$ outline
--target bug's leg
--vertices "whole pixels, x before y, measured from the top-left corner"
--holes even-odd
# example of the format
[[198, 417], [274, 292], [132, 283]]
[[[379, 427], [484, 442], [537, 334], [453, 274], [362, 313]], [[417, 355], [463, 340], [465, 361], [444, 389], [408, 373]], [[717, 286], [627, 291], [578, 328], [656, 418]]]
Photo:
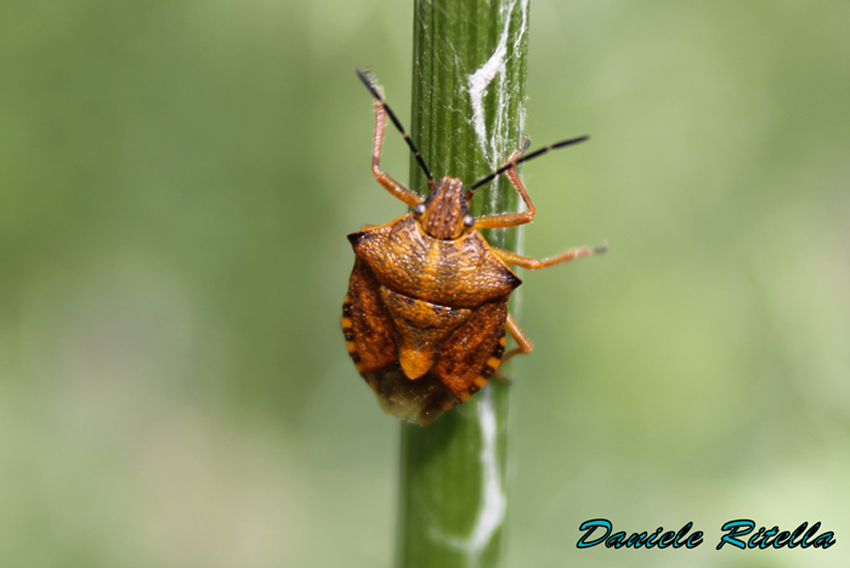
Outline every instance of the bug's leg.
[[[473, 227], [474, 229], [497, 228], [511, 227], [528, 223], [532, 221], [536, 214], [536, 208], [531, 201], [525, 188], [520, 179], [515, 164], [504, 172], [523, 200], [527, 207], [527, 211], [520, 213], [513, 213], [496, 215], [477, 218]], [[519, 159], [524, 151], [529, 146], [527, 141], [523, 149], [516, 151], [506, 163], [506, 165], [515, 162]]]
[[381, 100], [375, 98], [374, 103], [376, 126], [373, 142], [372, 163], [372, 170], [378, 182], [394, 196], [408, 205], [412, 207], [422, 202], [421, 198], [409, 189], [394, 180], [387, 174], [381, 170], [379, 164], [387, 116], [385, 109], [385, 103]]
[[531, 352], [533, 348], [533, 344], [522, 331], [513, 319], [508, 313], [506, 323], [506, 328], [514, 340], [518, 345], [506, 353], [502, 358], [498, 369], [494, 374], [495, 378], [503, 382], [510, 382], [510, 380], [501, 373], [501, 366], [516, 355], [521, 354], [525, 354]]
[[540, 269], [555, 265], [578, 258], [602, 253], [606, 251], [608, 247], [607, 242], [597, 247], [585, 247], [569, 249], [560, 254], [553, 257], [541, 260], [536, 259], [500, 249], [495, 248], [491, 249], [494, 254], [504, 262], [533, 270]]
[[411, 207], [423, 201], [416, 194], [391, 178], [379, 168], [379, 161], [387, 116], [391, 120], [396, 128], [402, 135], [409, 148], [428, 179], [429, 189], [434, 190], [435, 182], [432, 175], [420, 153], [395, 114], [383, 99], [383, 93], [381, 89], [374, 81], [369, 73], [356, 69], [356, 73], [373, 98], [376, 118], [376, 128], [373, 146], [373, 159], [372, 170], [377, 179], [388, 191]]

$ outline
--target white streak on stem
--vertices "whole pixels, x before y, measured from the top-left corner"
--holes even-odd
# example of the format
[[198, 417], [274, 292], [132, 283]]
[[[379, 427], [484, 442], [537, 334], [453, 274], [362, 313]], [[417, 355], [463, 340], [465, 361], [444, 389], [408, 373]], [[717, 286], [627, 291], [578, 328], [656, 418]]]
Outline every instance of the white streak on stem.
[[477, 407], [481, 432], [481, 451], [479, 455], [481, 466], [482, 494], [482, 502], [472, 531], [468, 537], [447, 536], [439, 531], [433, 531], [433, 537], [453, 548], [463, 552], [467, 558], [467, 565], [473, 568], [478, 566], [480, 556], [490, 542], [493, 536], [503, 523], [506, 509], [506, 499], [500, 474], [497, 444], [498, 427], [491, 388], [484, 388], [478, 396]]
[[[500, 73], [504, 82], [505, 60], [507, 53], [507, 46], [511, 17], [510, 18], [517, 0], [513, 0], [507, 7], [502, 31], [497, 45], [492, 55], [478, 70], [468, 76], [469, 93], [473, 112], [473, 123], [474, 129], [485, 158], [492, 166], [498, 167], [494, 161], [498, 159], [496, 146], [488, 139], [484, 115], [483, 100], [489, 86]], [[494, 137], [499, 135], [499, 129], [495, 128], [493, 133]], [[526, 23], [525, 15], [522, 24]], [[520, 33], [521, 38], [524, 29]]]
[[[485, 160], [493, 170], [501, 166], [509, 153], [516, 149], [512, 144], [517, 144], [519, 140], [511, 140], [505, 115], [504, 108], [508, 94], [507, 87], [506, 61], [509, 56], [518, 56], [522, 40], [527, 30], [529, 0], [520, 0], [521, 23], [509, 53], [508, 40], [513, 12], [517, 4], [517, 0], [512, 0], [503, 11], [504, 22], [496, 48], [486, 62], [477, 70], [467, 77], [470, 100], [473, 113], [472, 119], [473, 127]], [[498, 96], [498, 109], [489, 137], [485, 120], [483, 101], [495, 79]], [[525, 122], [524, 109], [520, 104], [519, 114], [520, 131]], [[495, 200], [500, 182], [497, 178], [491, 197]]]
[[477, 558], [484, 549], [503, 522], [506, 508], [506, 499], [502, 484], [499, 468], [497, 445], [497, 424], [491, 388], [481, 393], [478, 403], [478, 412], [480, 419], [482, 446], [480, 457], [482, 469], [482, 491], [483, 503], [478, 515], [473, 531], [469, 538], [468, 551], [473, 558]]

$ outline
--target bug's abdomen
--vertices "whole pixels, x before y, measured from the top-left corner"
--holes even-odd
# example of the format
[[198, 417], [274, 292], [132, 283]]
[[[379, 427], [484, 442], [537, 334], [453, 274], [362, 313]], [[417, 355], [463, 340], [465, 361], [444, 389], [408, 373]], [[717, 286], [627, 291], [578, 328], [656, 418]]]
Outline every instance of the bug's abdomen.
[[387, 413], [425, 426], [445, 411], [464, 401], [486, 384], [488, 378], [497, 369], [504, 351], [507, 296], [471, 309], [447, 307], [409, 297], [382, 286], [362, 259], [356, 258], [343, 308], [342, 327], [348, 351], [359, 372], [375, 392], [379, 402]]

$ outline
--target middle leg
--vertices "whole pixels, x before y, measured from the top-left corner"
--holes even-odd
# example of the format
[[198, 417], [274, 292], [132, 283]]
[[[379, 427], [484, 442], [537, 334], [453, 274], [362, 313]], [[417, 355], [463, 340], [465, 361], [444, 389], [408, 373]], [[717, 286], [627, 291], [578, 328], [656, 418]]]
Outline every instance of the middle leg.
[[501, 249], [493, 248], [491, 249], [494, 254], [504, 262], [533, 270], [540, 269], [555, 265], [578, 258], [602, 253], [607, 250], [607, 243], [596, 247], [584, 247], [569, 249], [560, 254], [553, 257], [541, 260], [536, 259]]

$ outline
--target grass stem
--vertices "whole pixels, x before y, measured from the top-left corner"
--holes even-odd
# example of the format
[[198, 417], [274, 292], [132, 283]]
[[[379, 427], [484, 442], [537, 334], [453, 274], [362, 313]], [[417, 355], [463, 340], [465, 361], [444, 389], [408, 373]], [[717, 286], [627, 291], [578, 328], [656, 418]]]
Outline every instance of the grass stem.
[[[411, 134], [436, 179], [446, 175], [461, 178], [468, 186], [498, 168], [522, 143], [527, 60], [528, 0], [416, 0], [414, 14], [413, 103]], [[404, 423], [401, 438], [399, 515], [396, 558], [396, 568], [495, 568], [501, 564], [506, 508], [506, 461], [508, 434], [509, 387], [492, 380], [482, 391], [426, 428]], [[478, 216], [518, 211], [519, 197], [503, 175], [478, 190], [470, 204], [471, 214]], [[491, 244], [518, 252], [519, 230], [515, 228], [484, 231]], [[411, 188], [425, 196], [428, 181], [415, 161], [411, 163]]]

